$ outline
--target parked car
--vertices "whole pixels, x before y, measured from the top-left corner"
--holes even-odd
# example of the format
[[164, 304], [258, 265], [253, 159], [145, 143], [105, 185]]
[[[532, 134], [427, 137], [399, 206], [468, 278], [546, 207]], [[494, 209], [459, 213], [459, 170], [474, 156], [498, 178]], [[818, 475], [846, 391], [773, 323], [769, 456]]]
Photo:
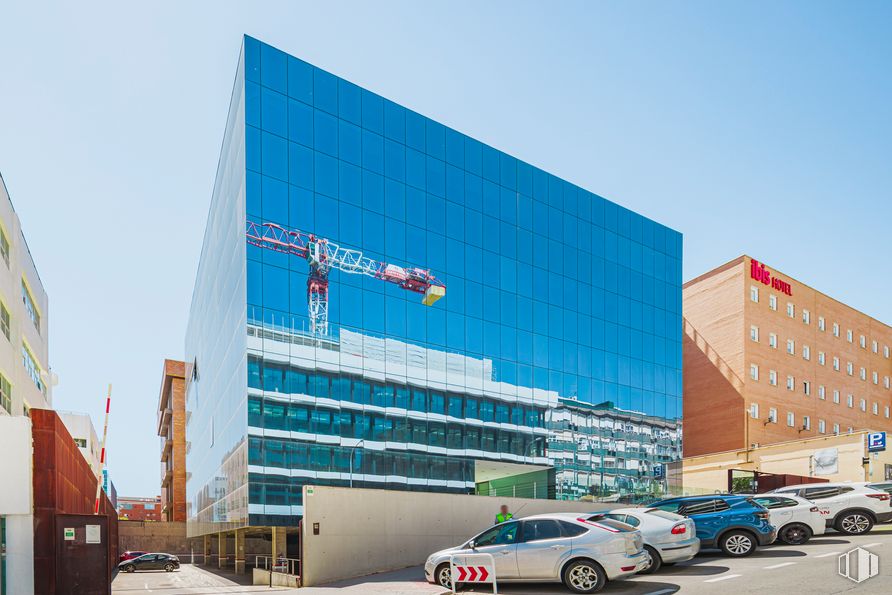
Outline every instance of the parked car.
[[649, 556], [648, 565], [638, 574], [650, 574], [657, 571], [664, 564], [671, 564], [692, 559], [700, 551], [700, 541], [696, 534], [693, 520], [671, 512], [652, 507], [615, 509], [608, 512], [593, 513], [587, 520], [596, 521], [610, 519], [625, 523], [639, 530], [642, 534], [645, 549]]
[[864, 534], [872, 529], [874, 524], [892, 521], [892, 496], [888, 493], [871, 487], [865, 482], [845, 482], [833, 483], [827, 482], [787, 486], [773, 490], [769, 493], [797, 495], [814, 502], [820, 507], [826, 510], [825, 518], [826, 526], [850, 535]]
[[594, 523], [576, 514], [561, 513], [546, 515], [538, 515], [501, 523], [487, 529], [461, 545], [434, 553], [425, 561], [425, 579], [446, 588], [451, 588], [450, 556], [477, 553], [490, 553], [494, 559], [497, 582], [561, 582], [573, 593], [593, 593], [601, 590], [608, 581], [627, 577], [646, 567], [648, 559], [640, 532], [623, 523], [606, 519]]
[[827, 507], [820, 507], [813, 502], [792, 494], [764, 494], [752, 496], [754, 501], [769, 510], [769, 521], [777, 530], [777, 539], [789, 545], [800, 545], [805, 543], [814, 535], [823, 535], [826, 529], [825, 517], [828, 513]]
[[124, 561], [119, 563], [118, 567], [120, 571], [131, 573], [140, 570], [163, 570], [167, 572], [171, 572], [180, 568], [180, 563], [177, 557], [171, 554], [159, 553], [146, 553], [141, 556]]
[[651, 503], [651, 507], [688, 517], [694, 521], [696, 535], [701, 541], [701, 547], [719, 547], [727, 556], [740, 557], [751, 555], [759, 546], [768, 545], [776, 539], [776, 528], [770, 524], [768, 510], [754, 501], [751, 496], [718, 494], [707, 496], [697, 496], [673, 498]]
[[129, 551], [129, 550], [119, 555], [119, 562], [121, 562], [141, 556], [148, 552], [142, 551]]

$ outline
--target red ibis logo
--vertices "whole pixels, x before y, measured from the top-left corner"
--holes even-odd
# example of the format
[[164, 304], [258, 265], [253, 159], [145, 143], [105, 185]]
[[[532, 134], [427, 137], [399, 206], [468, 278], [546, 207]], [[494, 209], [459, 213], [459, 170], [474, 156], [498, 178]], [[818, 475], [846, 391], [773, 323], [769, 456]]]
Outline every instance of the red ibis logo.
[[764, 264], [752, 258], [751, 263], [751, 277], [756, 280], [775, 289], [780, 292], [792, 297], [792, 289], [790, 283], [773, 276], [770, 271], [766, 268]]

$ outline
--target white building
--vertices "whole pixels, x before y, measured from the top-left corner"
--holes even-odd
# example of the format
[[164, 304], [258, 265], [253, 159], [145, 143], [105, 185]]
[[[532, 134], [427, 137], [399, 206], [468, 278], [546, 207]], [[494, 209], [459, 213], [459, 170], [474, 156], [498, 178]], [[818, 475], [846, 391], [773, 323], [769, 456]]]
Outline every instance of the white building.
[[67, 411], [56, 410], [77, 445], [81, 453], [90, 466], [97, 478], [101, 477], [101, 445], [89, 414]]
[[33, 496], [31, 420], [23, 416], [0, 416], [0, 435], [2, 439], [3, 455], [0, 459], [0, 477], [4, 478], [3, 489], [0, 489], [0, 533], [3, 537], [5, 547], [0, 555], [0, 589], [3, 593], [29, 595], [34, 589], [33, 545], [34, 541]]
[[7, 191], [4, 181], [0, 175], [0, 415], [25, 416], [30, 408], [52, 408], [51, 390], [54, 383], [48, 360], [48, 299], [22, 232], [21, 225]]

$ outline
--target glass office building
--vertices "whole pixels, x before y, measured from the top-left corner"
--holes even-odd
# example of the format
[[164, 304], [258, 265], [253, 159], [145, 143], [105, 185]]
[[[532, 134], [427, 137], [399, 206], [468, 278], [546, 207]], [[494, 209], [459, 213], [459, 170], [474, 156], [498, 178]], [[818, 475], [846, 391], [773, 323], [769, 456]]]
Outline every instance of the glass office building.
[[316, 484], [556, 498], [605, 498], [636, 491], [661, 491], [664, 464], [679, 457], [681, 434], [681, 234], [248, 36], [244, 37], [195, 286], [187, 336], [187, 454], [190, 536], [247, 526], [293, 525], [302, 512], [302, 485]]

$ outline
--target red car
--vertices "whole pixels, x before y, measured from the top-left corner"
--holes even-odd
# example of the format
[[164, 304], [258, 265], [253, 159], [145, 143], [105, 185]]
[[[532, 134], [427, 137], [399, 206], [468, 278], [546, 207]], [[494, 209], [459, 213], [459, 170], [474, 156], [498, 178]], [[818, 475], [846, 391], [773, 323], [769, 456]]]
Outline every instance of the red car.
[[119, 563], [128, 560], [141, 556], [148, 552], [142, 551], [126, 551], [119, 556]]

